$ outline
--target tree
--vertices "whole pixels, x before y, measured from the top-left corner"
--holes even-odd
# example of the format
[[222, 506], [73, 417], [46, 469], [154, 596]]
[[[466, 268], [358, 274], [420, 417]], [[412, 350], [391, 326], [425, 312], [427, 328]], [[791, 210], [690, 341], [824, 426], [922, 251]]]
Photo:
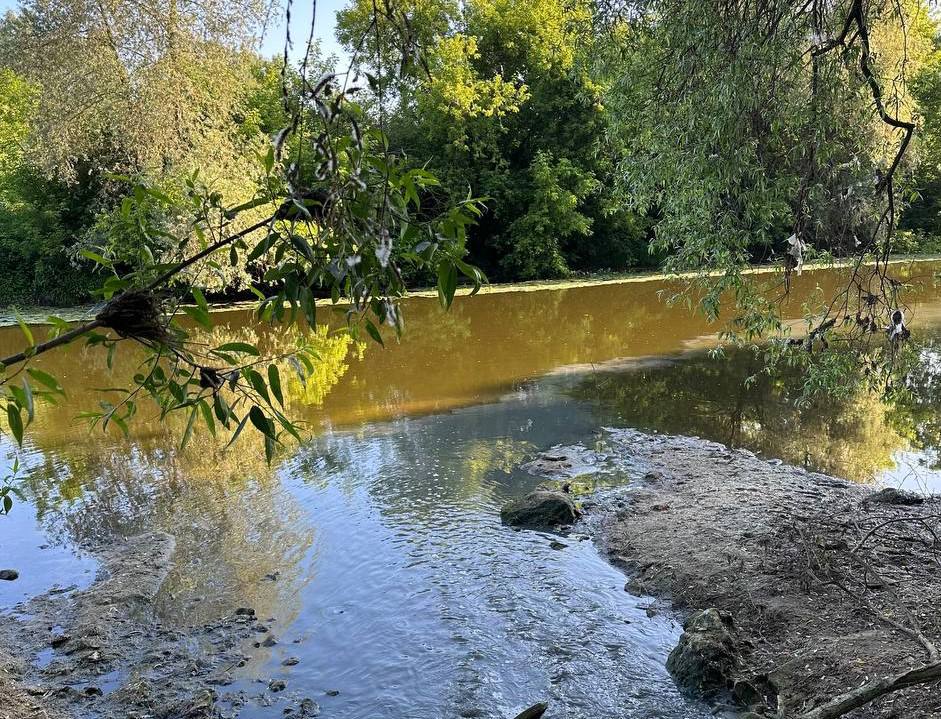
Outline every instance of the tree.
[[[565, 276], [573, 270], [619, 269], [647, 262], [645, 226], [615, 195], [613, 177], [616, 148], [608, 145], [606, 113], [601, 100], [603, 85], [593, 78], [588, 59], [594, 51], [590, 3], [541, 0], [531, 3], [476, 0], [461, 5], [445, 2], [410, 2], [405, 4], [415, 34], [426, 39], [424, 59], [427, 72], [399, 79], [394, 88], [389, 128], [393, 146], [406, 148], [415, 161], [434, 169], [452, 198], [465, 196], [468, 186], [487, 198], [489, 211], [471, 234], [471, 256], [493, 277], [506, 280]], [[362, 20], [370, 3], [356, 1], [339, 18], [340, 36], [348, 42], [365, 34]], [[366, 63], [369, 73], [376, 74], [379, 69]]]
[[[849, 0], [839, 2], [691, 3], [684, 0], [653, 0], [639, 3], [605, 3], [601, 17], [610, 38], [602, 67], [615, 81], [608, 99], [628, 151], [621, 163], [625, 194], [637, 210], [657, 216], [654, 246], [667, 256], [667, 270], [692, 273], [697, 277], [675, 298], [696, 304], [716, 320], [722, 307], [730, 308], [727, 339], [750, 342], [769, 335], [788, 336], [789, 330], [781, 323], [777, 299], [787, 295], [790, 273], [799, 272], [806, 258], [852, 257], [850, 280], [836, 296], [823, 296], [806, 310], [807, 340], [790, 342], [778, 355], [815, 348], [822, 361], [808, 364], [808, 373], [822, 368], [820, 385], [831, 384], [840, 372], [865, 365], [891, 315], [902, 305], [901, 285], [887, 278], [887, 261], [895, 246], [898, 218], [911, 168], [909, 150], [920, 119], [909, 80], [931, 61], [935, 28], [923, 3]], [[784, 265], [784, 282], [777, 285], [748, 280], [742, 273], [751, 261], [773, 259]], [[857, 352], [852, 363], [825, 356], [829, 347], [848, 347]], [[888, 347], [883, 368], [891, 368], [894, 351]]]
[[0, 304], [19, 302], [43, 304], [63, 304], [84, 300], [93, 283], [87, 273], [73, 266], [63, 248], [75, 240], [70, 231], [75, 225], [89, 221], [94, 193], [87, 183], [68, 191], [61, 183], [44, 177], [26, 160], [26, 147], [38, 100], [38, 89], [10, 70], [0, 70], [0, 270], [5, 278], [0, 293]]
[[241, 91], [240, 77], [252, 46], [265, 20], [267, 9], [262, 0], [171, 2], [86, 2], [82, 0], [28, 0], [3, 21], [1, 50], [3, 63], [40, 88], [33, 147], [39, 165], [50, 175], [72, 180], [82, 163], [93, 161], [113, 172], [147, 172], [181, 164], [185, 172], [212, 153], [227, 149], [224, 128]]

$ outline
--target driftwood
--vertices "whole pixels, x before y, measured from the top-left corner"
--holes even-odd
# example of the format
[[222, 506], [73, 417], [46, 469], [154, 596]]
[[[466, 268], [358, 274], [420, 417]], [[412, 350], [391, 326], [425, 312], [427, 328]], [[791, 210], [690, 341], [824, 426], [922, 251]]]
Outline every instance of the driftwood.
[[[836, 696], [819, 706], [800, 715], [798, 719], [836, 719], [885, 695], [913, 686], [941, 680], [941, 652], [920, 625], [920, 621], [905, 600], [887, 586], [881, 593], [890, 597], [893, 613], [902, 613], [906, 620], [898, 620], [878, 607], [870, 597], [867, 578], [874, 577], [883, 585], [875, 559], [878, 552], [871, 544], [877, 539], [883, 550], [893, 543], [904, 546], [923, 545], [925, 558], [940, 567], [941, 543], [938, 530], [941, 515], [924, 513], [919, 515], [904, 514], [868, 518], [872, 526], [866, 531], [857, 521], [851, 529], [863, 533], [851, 549], [833, 553], [822, 550], [811, 534], [800, 528], [794, 527], [807, 561], [806, 573], [817, 583], [837, 587], [852, 599], [856, 605], [884, 623], [905, 634], [922, 646], [928, 658], [922, 666], [911, 668], [870, 681]], [[900, 497], [890, 504], [910, 505], [903, 493], [895, 493]], [[894, 530], [894, 535], [885, 534], [890, 530]]]
[[855, 709], [859, 708], [882, 696], [904, 688], [941, 679], [941, 661], [936, 661], [930, 664], [867, 683], [855, 689], [838, 696], [807, 713], [801, 715], [799, 719], [836, 719]]

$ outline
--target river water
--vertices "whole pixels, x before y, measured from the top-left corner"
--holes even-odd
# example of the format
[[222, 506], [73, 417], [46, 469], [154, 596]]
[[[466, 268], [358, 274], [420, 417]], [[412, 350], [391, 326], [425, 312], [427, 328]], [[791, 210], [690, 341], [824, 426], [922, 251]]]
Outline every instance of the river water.
[[[24, 497], [0, 523], [0, 565], [18, 568], [20, 580], [0, 583], [0, 610], [52, 587], [85, 586], [96, 572], [93, 546], [144, 531], [163, 530], [177, 537], [174, 567], [157, 601], [166, 622], [204, 622], [250, 605], [270, 626], [278, 644], [255, 649], [238, 682], [244, 687], [273, 675], [318, 697], [325, 717], [509, 717], [537, 701], [550, 700], [549, 717], [699, 718], [710, 713], [679, 695], [663, 666], [680, 630], [670, 612], [624, 591], [624, 579], [584, 537], [514, 531], [499, 524], [499, 506], [538, 484], [519, 464], [555, 444], [603, 443], [600, 426], [617, 425], [703, 436], [860, 481], [939, 491], [934, 383], [917, 404], [891, 405], [869, 394], [797, 407], [800, 377], [765, 377], [746, 387], [759, 361], [745, 351], [717, 361], [707, 353], [719, 329], [684, 309], [666, 307], [656, 295], [666, 284], [657, 280], [460, 297], [449, 314], [425, 297], [406, 301], [407, 334], [384, 349], [321, 330], [317, 380], [289, 390], [291, 413], [308, 421], [311, 440], [267, 467], [260, 447], [247, 440], [223, 454], [209, 437], [197, 436], [185, 451], [179, 451], [180, 420], [159, 421], [142, 411], [129, 438], [90, 431], [73, 417], [98, 399], [95, 389], [118, 386], [134, 372], [134, 354], [128, 351], [109, 372], [101, 353], [76, 347], [42, 359], [70, 393], [59, 408], [43, 408], [19, 457]], [[935, 282], [936, 264], [898, 267], [896, 271], [915, 285], [910, 313], [925, 345], [926, 377], [934, 377], [934, 340], [941, 335], [941, 290]], [[255, 325], [247, 312], [217, 314], [217, 340], [247, 339], [277, 350], [293, 340], [290, 334]], [[840, 281], [833, 271], [803, 275], [788, 304], [799, 317], [801, 297]], [[240, 712], [247, 719], [282, 716], [278, 700], [270, 706], [250, 702]], [[17, 345], [19, 329], [0, 329], [0, 353]], [[635, 473], [628, 467], [599, 481], [628, 483]], [[7, 442], [1, 448], [8, 467], [16, 454]]]

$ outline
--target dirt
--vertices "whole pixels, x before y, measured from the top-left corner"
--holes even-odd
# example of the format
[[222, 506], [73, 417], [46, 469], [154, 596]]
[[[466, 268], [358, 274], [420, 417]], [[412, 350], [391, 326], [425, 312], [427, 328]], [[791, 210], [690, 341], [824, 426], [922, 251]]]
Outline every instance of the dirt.
[[[937, 607], [941, 605], [941, 520], [941, 497], [924, 498], [877, 490], [694, 438], [653, 436], [629, 430], [608, 430], [593, 462], [599, 467], [614, 466], [635, 478], [627, 486], [595, 493], [583, 502], [591, 531], [613, 562], [627, 570], [627, 591], [659, 597], [685, 613], [711, 608], [729, 613], [742, 652], [729, 684], [747, 689], [723, 700], [769, 716], [794, 717], [868, 681], [928, 662], [928, 647], [941, 643]], [[939, 684], [933, 683], [893, 693], [847, 715], [856, 719], [925, 719], [941, 716]], [[567, 451], [584, 461], [584, 447], [549, 451], [556, 465]]]
[[[174, 541], [168, 534], [153, 533], [134, 537], [121, 544], [96, 549], [102, 567], [92, 585], [83, 590], [52, 590], [20, 604], [0, 619], [0, 719], [90, 718], [115, 719], [199, 719], [235, 716], [245, 704], [271, 705], [273, 700], [263, 678], [258, 689], [239, 688], [239, 671], [251, 661], [244, 650], [266, 630], [250, 607], [239, 608], [213, 622], [193, 626], [165, 625], [156, 611], [154, 600], [172, 566]], [[278, 685], [278, 703], [284, 705], [284, 716], [315, 716], [319, 709], [312, 699]]]

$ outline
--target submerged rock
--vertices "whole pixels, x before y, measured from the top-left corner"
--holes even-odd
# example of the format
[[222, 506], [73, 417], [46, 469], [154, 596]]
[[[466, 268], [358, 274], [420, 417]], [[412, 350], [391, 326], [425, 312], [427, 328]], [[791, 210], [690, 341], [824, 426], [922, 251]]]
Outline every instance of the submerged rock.
[[517, 526], [538, 527], [548, 527], [573, 523], [578, 516], [578, 512], [572, 500], [568, 494], [558, 491], [543, 488], [539, 488], [522, 498], [511, 501], [504, 506], [501, 511], [501, 520], [506, 524]]
[[729, 690], [733, 674], [739, 664], [739, 647], [734, 635], [731, 614], [711, 608], [693, 614], [684, 624], [684, 631], [677, 646], [673, 649], [667, 661], [667, 668], [679, 686], [694, 695], [707, 699], [713, 699]]
[[4, 569], [0, 571], [0, 580], [11, 581], [16, 580], [19, 576], [18, 570], [13, 569]]

